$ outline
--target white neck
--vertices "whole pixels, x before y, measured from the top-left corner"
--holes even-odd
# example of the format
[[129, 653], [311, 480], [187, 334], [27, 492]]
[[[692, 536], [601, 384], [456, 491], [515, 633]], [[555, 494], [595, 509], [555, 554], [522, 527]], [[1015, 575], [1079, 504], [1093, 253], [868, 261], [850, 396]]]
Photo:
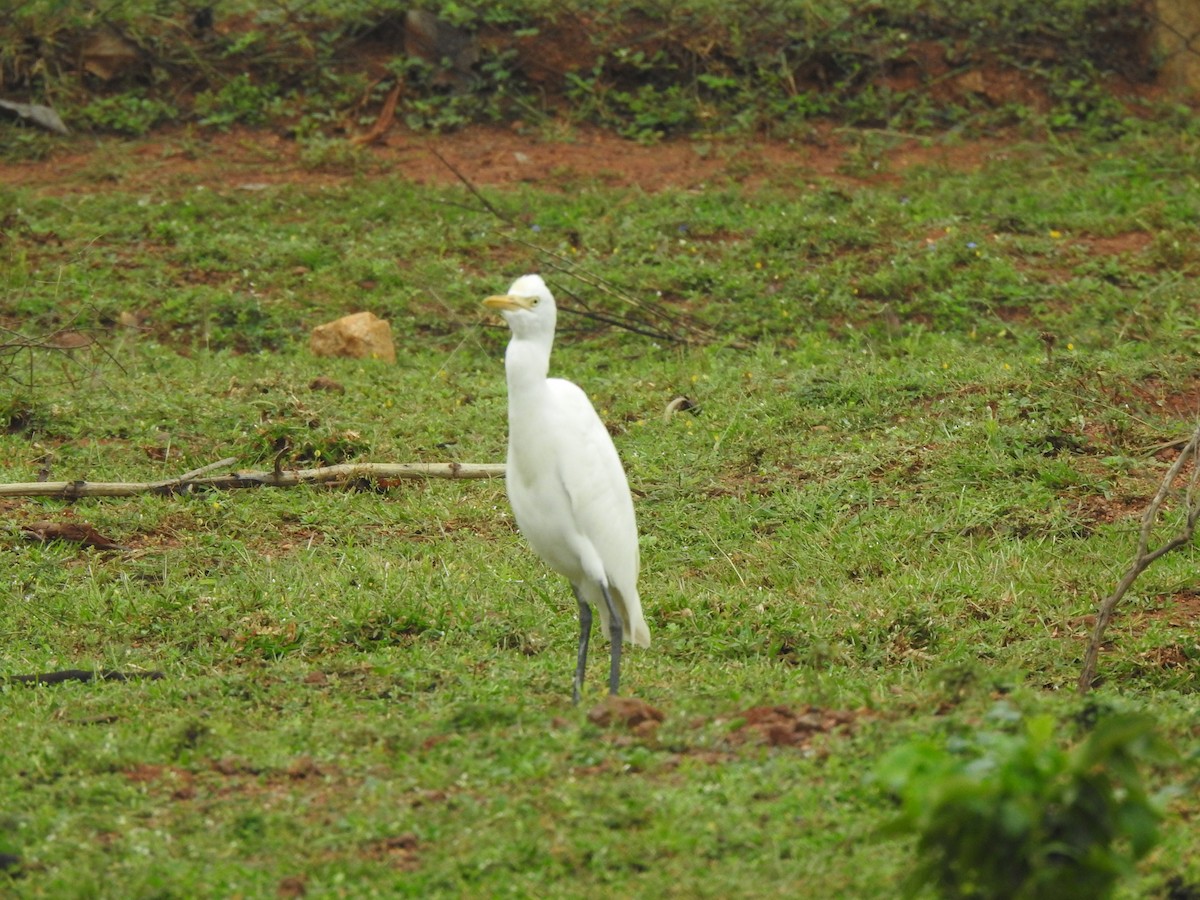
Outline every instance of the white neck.
[[551, 342], [537, 339], [512, 337], [506, 350], [506, 378], [510, 394], [527, 392], [543, 385], [548, 375], [551, 346]]

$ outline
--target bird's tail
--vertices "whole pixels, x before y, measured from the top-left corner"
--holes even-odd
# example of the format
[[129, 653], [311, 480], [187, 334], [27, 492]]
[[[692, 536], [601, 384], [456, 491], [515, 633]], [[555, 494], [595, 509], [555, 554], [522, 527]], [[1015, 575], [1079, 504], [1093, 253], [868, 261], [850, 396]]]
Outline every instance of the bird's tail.
[[[622, 619], [624, 642], [648, 649], [651, 643], [650, 632], [643, 615], [639, 597], [635, 588], [624, 591], [610, 583], [609, 588], [610, 596]], [[582, 594], [586, 602], [600, 614], [602, 635], [607, 639], [609, 635], [610, 616], [599, 587], [594, 581], [587, 581], [582, 588]]]
[[624, 641], [643, 648], [648, 648], [651, 643], [650, 632], [643, 615], [639, 596], [635, 590], [626, 593], [614, 588], [612, 592], [614, 601], [622, 614]]

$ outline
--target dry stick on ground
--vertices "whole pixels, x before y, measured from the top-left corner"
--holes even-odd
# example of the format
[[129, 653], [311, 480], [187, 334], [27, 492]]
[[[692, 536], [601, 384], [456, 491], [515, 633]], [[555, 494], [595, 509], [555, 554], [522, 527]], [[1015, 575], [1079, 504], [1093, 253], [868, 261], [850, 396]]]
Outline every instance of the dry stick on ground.
[[22, 497], [45, 496], [67, 499], [101, 496], [114, 497], [150, 493], [168, 494], [181, 493], [199, 489], [218, 490], [261, 487], [290, 487], [319, 484], [351, 484], [367, 481], [428, 478], [471, 479], [504, 477], [505, 464], [437, 463], [376, 464], [368, 463], [341, 464], [311, 469], [234, 472], [219, 476], [197, 477], [212, 470], [229, 466], [237, 460], [229, 457], [171, 479], [152, 482], [91, 482], [85, 481], [0, 484], [0, 497]]
[[[1100, 606], [1078, 683], [1079, 693], [1087, 693], [1095, 681], [1098, 656], [1105, 632], [1116, 607], [1137, 578], [1148, 566], [1166, 553], [1191, 543], [1200, 513], [1200, 501], [1195, 497], [1200, 467], [1197, 463], [1197, 448], [1200, 443], [1200, 425], [1184, 445], [1178, 457], [1164, 476], [1158, 490], [1143, 514], [1135, 559], [1111, 595], [1104, 600]], [[1190, 459], [1193, 464], [1184, 499], [1185, 519], [1183, 530], [1155, 549], [1149, 549], [1152, 532], [1163, 502], [1172, 491], [1172, 485]]]
[[367, 132], [351, 137], [351, 143], [357, 145], [364, 145], [378, 141], [388, 132], [395, 122], [395, 110], [404, 85], [403, 80], [398, 80], [387, 96], [378, 119]]

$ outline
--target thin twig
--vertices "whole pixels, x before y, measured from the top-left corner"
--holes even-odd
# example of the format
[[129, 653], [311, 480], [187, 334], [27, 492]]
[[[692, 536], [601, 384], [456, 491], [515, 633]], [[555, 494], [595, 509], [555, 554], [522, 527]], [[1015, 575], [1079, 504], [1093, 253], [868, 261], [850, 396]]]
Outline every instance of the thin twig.
[[185, 473], [173, 479], [159, 483], [163, 486], [173, 485], [182, 485], [194, 479], [199, 476], [214, 470], [231, 466], [237, 462], [236, 457], [228, 457], [223, 459], [200, 467]]
[[487, 211], [507, 224], [512, 224], [512, 219], [496, 208], [462, 172], [433, 147], [426, 148], [460, 180], [472, 195], [481, 202]]
[[64, 499], [128, 496], [150, 493], [172, 494], [200, 490], [226, 490], [267, 486], [274, 487], [292, 487], [309, 484], [351, 484], [363, 481], [381, 481], [424, 478], [477, 479], [503, 477], [505, 464], [439, 463], [410, 463], [396, 464], [350, 463], [310, 469], [234, 472], [228, 474], [201, 478], [197, 476], [214, 469], [231, 465], [236, 459], [228, 458], [171, 479], [151, 482], [93, 482], [85, 481], [0, 484], [0, 497], [55, 497]]
[[510, 238], [515, 242], [523, 245], [557, 261], [548, 265], [551, 269], [573, 278], [602, 293], [607, 294], [655, 319], [661, 320], [687, 333], [700, 334], [710, 340], [714, 335], [688, 320], [664, 310], [661, 306], [647, 303], [630, 294], [597, 274], [589, 272], [564, 255], [523, 238], [514, 235]]
[[748, 588], [747, 582], [743, 577], [733, 559], [707, 530], [699, 528], [700, 532], [706, 537], [724, 558], [739, 581], [743, 589]]
[[573, 293], [567, 292], [584, 307], [584, 311], [564, 309], [650, 338], [677, 343], [690, 343], [698, 336], [706, 340], [715, 340], [716, 334], [690, 320], [667, 311], [659, 304], [647, 303], [594, 273], [587, 272], [565, 255], [521, 237], [514, 230], [516, 226], [512, 218], [495, 207], [468, 177], [434, 148], [429, 146], [430, 152], [458, 178], [468, 190], [483, 206], [481, 210], [461, 204], [452, 204], [476, 211], [490, 213], [510, 228], [505, 238], [539, 253], [545, 259], [547, 268], [580, 281], [593, 289], [612, 297], [641, 313], [642, 318], [618, 318], [595, 313]]
[[595, 312], [587, 308], [578, 309], [567, 307], [562, 307], [563, 312], [605, 324], [612, 325], [642, 336], [673, 343], [686, 344], [688, 339], [669, 333], [646, 327], [602, 313]]
[[[124, 366], [103, 343], [94, 339], [83, 329], [76, 327], [84, 315], [82, 309], [68, 322], [46, 335], [39, 337], [31, 337], [12, 329], [0, 326], [0, 379], [6, 378], [15, 382], [24, 389], [33, 392], [36, 385], [48, 386], [62, 383], [35, 379], [35, 351], [57, 355], [64, 363], [84, 369], [84, 375], [94, 376], [99, 369], [95, 353], [110, 362], [123, 374], [128, 374]], [[26, 352], [28, 357], [28, 372], [23, 374], [27, 382], [14, 373], [20, 352]], [[64, 346], [60, 339], [64, 336], [78, 333], [86, 338], [86, 342], [77, 346]], [[94, 365], [86, 366], [78, 357], [76, 352], [84, 350], [90, 354]], [[66, 381], [73, 389], [78, 384], [64, 364], [63, 374]]]
[[[1196, 497], [1197, 480], [1200, 475], [1200, 465], [1196, 464], [1197, 448], [1200, 443], [1199, 425], [1164, 476], [1155, 495], [1143, 513], [1135, 559], [1112, 593], [1100, 605], [1078, 683], [1078, 690], [1081, 694], [1089, 691], [1095, 681], [1098, 657], [1105, 633], [1116, 607], [1135, 581], [1145, 569], [1162, 556], [1192, 542], [1200, 510]], [[1172, 491], [1172, 485], [1189, 460], [1194, 463], [1184, 498], [1185, 518], [1183, 530], [1156, 548], [1150, 549], [1152, 532], [1163, 502]]]
[[291, 442], [284, 438], [283, 444], [275, 455], [273, 462], [273, 475], [277, 478], [281, 476], [284, 458], [291, 449]]

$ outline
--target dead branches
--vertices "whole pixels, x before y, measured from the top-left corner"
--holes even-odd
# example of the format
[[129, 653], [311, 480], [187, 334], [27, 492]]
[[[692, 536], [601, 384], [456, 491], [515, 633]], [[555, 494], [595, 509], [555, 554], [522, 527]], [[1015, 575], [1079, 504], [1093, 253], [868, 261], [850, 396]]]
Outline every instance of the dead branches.
[[47, 381], [41, 373], [45, 360], [57, 361], [60, 365], [61, 380], [73, 386], [84, 378], [95, 377], [102, 361], [107, 360], [120, 369], [120, 364], [105, 347], [85, 330], [77, 326], [81, 315], [42, 336], [32, 336], [0, 325], [0, 381], [12, 381], [26, 394], [30, 395]]
[[[1200, 468], [1197, 464], [1197, 449], [1200, 444], [1200, 425], [1184, 445], [1178, 457], [1164, 476], [1155, 495], [1143, 514], [1135, 559], [1118, 584], [1114, 592], [1101, 603], [1078, 683], [1079, 693], [1087, 693], [1095, 681], [1098, 656], [1105, 632], [1116, 607], [1137, 578], [1148, 566], [1167, 553], [1191, 543], [1200, 513], [1200, 500], [1195, 496]], [[1183, 500], [1185, 513], [1184, 527], [1180, 532], [1156, 548], [1150, 549], [1152, 533], [1162, 504], [1172, 492], [1173, 484], [1190, 460], [1192, 465]]]
[[463, 206], [469, 210], [488, 213], [503, 223], [502, 235], [513, 243], [521, 245], [541, 256], [543, 268], [576, 280], [596, 293], [603, 295], [624, 308], [623, 313], [612, 313], [594, 308], [573, 291], [558, 283], [554, 285], [556, 292], [570, 296], [577, 306], [559, 306], [560, 311], [573, 314], [659, 341], [680, 344], [708, 343], [717, 339], [717, 334], [686, 314], [672, 312], [663, 302], [649, 302], [641, 299], [612, 282], [588, 271], [567, 256], [518, 235], [513, 217], [505, 213], [490, 201], [468, 176], [431, 145], [429, 150], [464, 186], [482, 207]]
[[224, 490], [259, 487], [293, 487], [303, 485], [346, 485], [367, 481], [386, 485], [389, 481], [429, 478], [470, 479], [502, 477], [506, 467], [502, 464], [440, 463], [414, 463], [392, 464], [350, 463], [311, 469], [277, 469], [273, 471], [236, 471], [221, 475], [201, 477], [214, 470], [232, 465], [237, 459], [227, 458], [173, 478], [154, 482], [91, 482], [87, 481], [19, 483], [0, 485], [0, 497], [53, 497], [61, 499], [74, 499], [82, 497], [116, 497], [150, 493], [167, 494], [187, 493], [196, 490]]

